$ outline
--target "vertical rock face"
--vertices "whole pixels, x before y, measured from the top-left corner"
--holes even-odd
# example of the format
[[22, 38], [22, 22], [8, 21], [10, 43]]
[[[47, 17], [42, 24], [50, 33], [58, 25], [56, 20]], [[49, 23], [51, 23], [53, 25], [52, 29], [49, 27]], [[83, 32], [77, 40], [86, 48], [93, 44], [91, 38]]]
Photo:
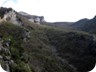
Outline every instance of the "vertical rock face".
[[9, 13], [7, 12], [12, 11], [12, 8], [7, 8], [1, 7], [0, 10], [0, 17], [3, 18], [4, 16], [4, 14]]
[[5, 21], [9, 21], [13, 23], [14, 24], [18, 24], [16, 16], [16, 14], [13, 10], [11, 11], [10, 11], [4, 15], [3, 20]]
[[21, 22], [17, 21], [16, 12], [11, 8], [5, 8], [1, 7], [0, 10], [0, 22], [4, 21], [8, 21], [14, 24], [19, 25], [21, 24], [19, 23]]
[[40, 18], [36, 16], [34, 16], [30, 18], [29, 21], [39, 24], [40, 24]]
[[28, 19], [29, 21], [34, 23], [39, 24], [43, 22], [45, 22], [44, 17], [42, 16], [31, 15], [23, 12], [18, 12], [20, 13], [15, 12], [12, 8], [5, 8], [1, 7], [0, 10], [0, 22], [4, 21], [8, 21], [14, 24], [18, 25], [22, 25], [22, 22], [18, 21], [18, 19], [17, 15], [19, 14], [24, 17]]
[[24, 12], [19, 12], [19, 14], [23, 15], [25, 17], [30, 21], [34, 23], [39, 24], [43, 22], [45, 22], [44, 17], [42, 16], [31, 15]]
[[41, 16], [40, 18], [40, 22], [45, 22], [44, 16]]
[[31, 16], [33, 17], [29, 18], [29, 21], [39, 24], [43, 22], [45, 22], [44, 17], [42, 16]]

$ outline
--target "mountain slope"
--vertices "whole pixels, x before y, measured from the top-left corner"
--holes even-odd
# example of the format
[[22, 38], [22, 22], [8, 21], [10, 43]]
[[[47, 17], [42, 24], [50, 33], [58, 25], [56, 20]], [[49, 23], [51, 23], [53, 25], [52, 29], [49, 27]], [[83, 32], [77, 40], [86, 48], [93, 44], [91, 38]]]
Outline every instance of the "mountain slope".
[[81, 19], [78, 21], [72, 24], [71, 26], [78, 29], [79, 28], [83, 26], [85, 22], [86, 23], [89, 19], [84, 18], [86, 19]]
[[[26, 30], [20, 27], [12, 25], [13, 24], [7, 23], [7, 24], [5, 23], [4, 25], [4, 23], [0, 25], [0, 32], [3, 38], [2, 37], [3, 43], [4, 45], [2, 46], [6, 47], [6, 41], [7, 39], [11, 39], [11, 42], [9, 46], [9, 49], [11, 53], [11, 59], [12, 59], [14, 63], [11, 66], [9, 63], [9, 65], [11, 69], [10, 71], [13, 72], [35, 72], [33, 71], [38, 72], [47, 72], [45, 71], [52, 72], [56, 72], [54, 71], [61, 72], [65, 72], [63, 71], [68, 72], [72, 71], [74, 72], [74, 68], [73, 70], [67, 63], [64, 63], [56, 57], [53, 53], [51, 48], [49, 47], [51, 47], [47, 38], [43, 31], [37, 28], [38, 29], [34, 29], [30, 31], [32, 33], [30, 34], [31, 38], [29, 39], [27, 39], [25, 40], [24, 31], [26, 31]], [[5, 52], [3, 57], [6, 56]], [[7, 60], [6, 58], [5, 61]]]
[[[6, 40], [8, 39], [12, 40], [11, 41], [9, 45], [9, 49], [11, 53], [11, 55], [9, 61], [12, 60], [13, 60], [13, 64], [9, 65], [11, 70], [9, 71], [14, 72], [77, 72], [77, 71], [81, 72], [91, 70], [94, 66], [95, 60], [95, 49], [96, 45], [94, 39], [93, 41], [93, 37], [85, 33], [79, 32], [75, 32], [65, 31], [61, 30], [61, 29], [43, 26], [41, 24], [41, 26], [34, 24], [31, 25], [32, 29], [29, 29], [26, 27], [15, 26], [15, 25], [8, 23], [2, 23], [0, 26], [0, 33], [2, 36], [3, 43], [2, 43], [4, 47], [8, 47], [6, 45]], [[30, 34], [30, 36], [26, 36], [27, 32], [31, 33]], [[6, 54], [4, 53], [5, 58], [5, 62], [7, 60], [6, 58]], [[72, 62], [75, 61], [76, 63]], [[88, 66], [89, 65], [91, 66]], [[83, 68], [83, 71], [82, 70]]]
[[0, 22], [0, 63], [1, 63], [3, 68], [8, 71], [11, 72], [87, 72], [92, 69], [95, 65], [96, 59], [96, 38], [95, 34], [91, 34], [83, 31], [73, 30], [69, 28], [64, 29], [59, 27], [49, 26], [45, 24], [44, 25], [40, 24], [37, 24], [33, 22], [30, 22], [27, 18], [16, 12], [15, 11], [16, 17], [16, 21], [20, 20], [20, 24], [19, 25], [12, 22], [8, 20]]
[[96, 33], [96, 17], [93, 18], [88, 20], [89, 19], [84, 19], [77, 22], [72, 25], [75, 29], [85, 31], [92, 33]]

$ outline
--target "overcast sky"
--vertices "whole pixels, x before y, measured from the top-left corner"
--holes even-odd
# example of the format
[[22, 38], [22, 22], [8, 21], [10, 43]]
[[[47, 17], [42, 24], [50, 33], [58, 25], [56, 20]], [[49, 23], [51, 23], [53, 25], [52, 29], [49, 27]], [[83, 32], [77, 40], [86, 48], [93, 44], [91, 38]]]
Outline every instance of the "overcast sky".
[[34, 15], [44, 16], [46, 21], [52, 21], [50, 22], [59, 21], [76, 21], [83, 18], [93, 18], [96, 14], [96, 0], [0, 0], [0, 6], [11, 7], [17, 11], [23, 11], [28, 13]]

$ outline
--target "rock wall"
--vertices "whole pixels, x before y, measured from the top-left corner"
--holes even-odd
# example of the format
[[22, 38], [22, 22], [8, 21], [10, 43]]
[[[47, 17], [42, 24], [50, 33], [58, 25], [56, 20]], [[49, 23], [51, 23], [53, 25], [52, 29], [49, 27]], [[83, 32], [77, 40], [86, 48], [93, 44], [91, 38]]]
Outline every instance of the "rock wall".
[[14, 24], [18, 25], [22, 24], [18, 21], [17, 20], [16, 14], [14, 10], [11, 11], [7, 12], [6, 12], [3, 17], [4, 18], [0, 18], [0, 22], [4, 21], [8, 21]]
[[44, 17], [42, 16], [31, 15], [23, 12], [19, 12], [19, 13], [13, 10], [12, 8], [5, 8], [1, 7], [0, 10], [0, 22], [4, 21], [8, 21], [14, 24], [18, 25], [22, 25], [22, 21], [19, 21], [17, 15], [18, 17], [18, 14], [22, 15], [21, 16], [26, 18], [30, 21], [34, 23], [39, 24], [43, 22], [45, 22]]
[[5, 21], [9, 21], [15, 24], [19, 24], [18, 23], [16, 20], [16, 15], [14, 11], [9, 11], [9, 12], [5, 14], [3, 18]]
[[43, 16], [31, 15], [24, 12], [20, 12], [18, 13], [25, 17], [30, 21], [34, 23], [39, 24], [43, 22], [45, 22], [45, 20]]
[[45, 22], [44, 17], [42, 16], [32, 16], [29, 20], [29, 21], [39, 24], [43, 22]]

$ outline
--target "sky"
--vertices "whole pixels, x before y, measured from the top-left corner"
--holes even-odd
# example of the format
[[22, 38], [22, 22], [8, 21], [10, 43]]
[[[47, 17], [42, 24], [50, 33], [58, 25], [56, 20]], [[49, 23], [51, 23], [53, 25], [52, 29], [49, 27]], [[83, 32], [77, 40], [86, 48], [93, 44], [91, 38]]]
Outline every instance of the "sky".
[[83, 18], [89, 18], [89, 19], [94, 17], [96, 14], [96, 0], [0, 0], [0, 6], [7, 7], [11, 7], [17, 11], [20, 12], [18, 11], [23, 11], [32, 15], [35, 15], [44, 16], [46, 21], [50, 22], [63, 21], [68, 21], [73, 22]]

